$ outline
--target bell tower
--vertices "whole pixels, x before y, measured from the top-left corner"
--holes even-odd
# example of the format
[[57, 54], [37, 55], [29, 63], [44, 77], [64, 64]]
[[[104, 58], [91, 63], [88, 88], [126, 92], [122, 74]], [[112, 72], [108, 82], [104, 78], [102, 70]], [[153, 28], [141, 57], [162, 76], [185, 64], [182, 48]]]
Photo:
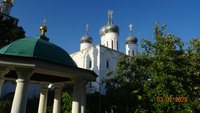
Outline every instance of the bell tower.
[[108, 48], [118, 51], [118, 42], [119, 32], [119, 28], [118, 26], [113, 24], [113, 11], [109, 10], [108, 13], [108, 21], [107, 25], [103, 26], [100, 30], [99, 34], [101, 39], [101, 45], [103, 45]]
[[81, 38], [80, 49], [81, 50], [85, 49], [92, 46], [92, 43], [93, 41], [91, 36], [89, 36], [88, 29], [88, 24], [86, 24], [86, 32], [85, 36], [84, 36]]
[[3, 0], [0, 8], [0, 12], [7, 15], [10, 15], [11, 8], [13, 5], [13, 0]]
[[138, 53], [137, 48], [137, 41], [138, 41], [136, 37], [132, 35], [132, 32], [133, 26], [131, 23], [129, 26], [130, 31], [130, 35], [127, 37], [126, 42], [126, 55], [133, 56], [137, 55], [137, 51]]

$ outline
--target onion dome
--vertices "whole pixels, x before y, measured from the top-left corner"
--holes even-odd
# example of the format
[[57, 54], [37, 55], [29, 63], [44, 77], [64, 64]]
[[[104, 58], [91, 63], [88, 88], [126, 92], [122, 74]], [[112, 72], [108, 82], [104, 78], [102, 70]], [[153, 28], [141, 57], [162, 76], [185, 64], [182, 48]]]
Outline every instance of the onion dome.
[[128, 38], [127, 36], [126, 43], [127, 44], [136, 44], [138, 40], [136, 37], [129, 36]]
[[43, 21], [43, 25], [40, 27], [41, 35], [45, 35], [46, 31], [47, 33], [48, 27], [46, 25], [47, 20], [45, 18]]
[[112, 19], [113, 11], [109, 10], [108, 13], [108, 24], [107, 25], [102, 27], [99, 32], [100, 37], [106, 34], [106, 33], [113, 32], [119, 34], [119, 27], [116, 25], [114, 25]]
[[135, 36], [132, 35], [132, 29], [133, 25], [131, 24], [129, 25], [130, 31], [130, 35], [131, 36], [127, 37], [126, 42], [126, 44], [135, 44], [139, 41], [138, 40]]
[[3, 3], [8, 3], [12, 5], [13, 5], [13, 0], [3, 0]]
[[92, 43], [93, 39], [92, 41], [92, 37], [85, 35], [87, 36], [83, 36], [81, 39], [81, 43]]
[[119, 27], [117, 25], [109, 24], [105, 26], [103, 26], [100, 30], [99, 35], [102, 36], [106, 34], [106, 33], [113, 32], [119, 34]]
[[86, 24], [86, 35], [81, 38], [81, 43], [92, 43], [93, 41], [91, 36], [89, 36], [88, 31], [88, 24]]
[[46, 25], [47, 20], [45, 18], [43, 21], [43, 24], [40, 28], [41, 33], [40, 37], [44, 40], [49, 41], [49, 38], [46, 37], [46, 32], [48, 31], [48, 27]]

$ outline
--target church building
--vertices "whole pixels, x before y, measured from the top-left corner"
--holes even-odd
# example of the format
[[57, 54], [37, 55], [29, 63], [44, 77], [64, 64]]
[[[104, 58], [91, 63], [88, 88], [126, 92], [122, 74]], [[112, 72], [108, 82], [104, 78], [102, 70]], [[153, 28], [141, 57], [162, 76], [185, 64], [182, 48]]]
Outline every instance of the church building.
[[99, 34], [101, 43], [97, 45], [93, 45], [93, 40], [91, 36], [89, 35], [88, 30], [88, 25], [86, 25], [86, 32], [85, 36], [82, 37], [80, 43], [80, 50], [77, 52], [70, 54], [70, 55], [78, 66], [78, 67], [90, 70], [93, 70], [98, 76], [96, 80], [96, 82], [90, 82], [87, 86], [87, 91], [88, 93], [101, 92], [103, 95], [106, 92], [105, 85], [101, 84], [103, 79], [106, 77], [106, 73], [115, 69], [117, 62], [118, 58], [122, 55], [134, 56], [138, 54], [137, 45], [137, 38], [132, 35], [132, 24], [130, 24], [130, 34], [125, 41], [126, 51], [125, 53], [119, 51], [119, 47], [118, 43], [119, 35], [120, 31], [118, 26], [113, 23], [113, 11], [108, 10], [108, 24], [100, 28]]

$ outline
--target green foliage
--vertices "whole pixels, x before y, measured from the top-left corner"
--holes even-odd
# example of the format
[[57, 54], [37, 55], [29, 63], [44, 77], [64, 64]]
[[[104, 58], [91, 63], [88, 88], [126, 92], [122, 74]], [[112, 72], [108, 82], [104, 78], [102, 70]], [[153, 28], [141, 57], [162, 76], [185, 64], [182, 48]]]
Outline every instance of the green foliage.
[[[166, 113], [179, 112], [183, 113], [188, 112], [195, 113], [200, 111], [200, 46], [200, 41], [197, 37], [190, 41], [189, 48], [185, 49], [184, 44], [181, 39], [170, 34], [164, 32], [166, 25], [163, 25], [160, 29], [158, 24], [156, 24], [154, 30], [154, 41], [144, 40], [141, 45], [145, 50], [145, 52], [138, 56], [132, 57], [122, 56], [118, 62], [117, 67], [115, 70], [109, 73], [110, 78], [105, 80], [106, 85], [108, 90], [106, 95], [110, 98], [115, 98], [107, 104], [111, 105], [116, 105], [118, 109], [118, 113], [122, 113], [122, 111], [133, 112], [147, 112]], [[164, 99], [162, 102], [158, 102], [158, 97], [162, 97]], [[166, 98], [171, 96], [173, 100], [169, 102]]]
[[0, 113], [10, 113], [10, 109], [11, 107], [12, 101], [11, 101], [7, 99], [1, 99], [0, 102]]
[[47, 106], [47, 108], [46, 112], [48, 113], [52, 113], [53, 111], [53, 106]]
[[[87, 94], [87, 98], [86, 96], [87, 102], [86, 106], [87, 108], [87, 112], [85, 113], [99, 113], [101, 111], [105, 111], [106, 109], [105, 108], [107, 107], [103, 106], [100, 106], [102, 105], [106, 105], [107, 100], [106, 102], [105, 99], [104, 95], [102, 95], [98, 92], [94, 92], [96, 93], [91, 93]], [[101, 105], [100, 104], [101, 102]]]
[[10, 19], [9, 20], [5, 20], [0, 22], [0, 48], [18, 39], [26, 37], [25, 36], [25, 32], [22, 27], [18, 27], [13, 25], [12, 22], [14, 20]]
[[61, 112], [64, 113], [71, 113], [71, 108], [72, 110], [71, 106], [72, 108], [72, 96], [68, 93], [67, 92], [63, 92], [62, 95], [62, 105]]

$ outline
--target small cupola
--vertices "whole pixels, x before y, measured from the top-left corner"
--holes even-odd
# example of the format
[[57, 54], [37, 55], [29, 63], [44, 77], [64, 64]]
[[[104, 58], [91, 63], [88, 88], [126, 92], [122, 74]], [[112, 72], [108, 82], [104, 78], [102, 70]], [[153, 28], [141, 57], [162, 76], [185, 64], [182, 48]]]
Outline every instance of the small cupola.
[[86, 32], [85, 36], [84, 36], [81, 38], [80, 49], [81, 50], [85, 49], [92, 46], [92, 43], [93, 41], [91, 36], [89, 36], [88, 29], [88, 24], [86, 24]]
[[138, 40], [135, 36], [134, 37], [132, 33], [133, 27], [133, 25], [131, 24], [129, 25], [130, 35], [127, 37], [126, 42], [126, 55], [132, 56], [136, 56], [138, 54], [138, 50], [137, 47], [138, 49], [137, 44]]
[[13, 0], [3, 0], [1, 5], [0, 8], [0, 12], [6, 15], [10, 15], [11, 8], [13, 5]]
[[138, 41], [136, 37], [132, 35], [132, 29], [133, 25], [131, 23], [129, 26], [130, 30], [130, 34], [127, 38], [126, 40], [126, 44], [137, 44], [137, 40]]
[[100, 37], [101, 37], [107, 33], [112, 32], [119, 34], [119, 27], [117, 25], [113, 24], [113, 11], [109, 10], [108, 13], [108, 21], [107, 25], [106, 25], [102, 27], [101, 28], [99, 32]]
[[47, 20], [45, 19], [43, 20], [43, 24], [40, 28], [40, 32], [41, 32], [40, 38], [44, 40], [49, 41], [49, 38], [46, 37], [46, 32], [48, 31], [48, 27], [46, 25]]
[[13, 5], [13, 0], [5, 0], [1, 1], [4, 3], [8, 3], [12, 5]]
[[92, 45], [92, 41], [93, 41], [91, 36], [89, 36], [88, 29], [88, 24], [86, 24], [86, 32], [85, 37], [84, 35], [81, 39], [81, 43], [91, 43]]

